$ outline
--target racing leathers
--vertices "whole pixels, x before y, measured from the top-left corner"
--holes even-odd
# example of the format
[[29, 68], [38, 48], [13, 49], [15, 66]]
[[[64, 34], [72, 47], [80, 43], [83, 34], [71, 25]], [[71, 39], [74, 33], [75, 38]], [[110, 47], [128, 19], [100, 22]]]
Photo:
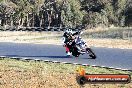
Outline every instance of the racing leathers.
[[68, 56], [71, 55], [70, 51], [69, 50], [71, 47], [72, 46], [76, 45], [75, 44], [75, 40], [74, 42], [75, 36], [76, 35], [77, 35], [81, 32], [69, 33], [65, 32], [63, 35], [63, 45], [66, 49], [66, 52]]

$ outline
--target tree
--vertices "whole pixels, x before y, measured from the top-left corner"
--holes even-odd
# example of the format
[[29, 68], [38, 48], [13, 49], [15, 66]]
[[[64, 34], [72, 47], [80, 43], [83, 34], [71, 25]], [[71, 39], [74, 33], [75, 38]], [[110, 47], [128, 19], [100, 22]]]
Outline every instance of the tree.
[[2, 17], [1, 18], [2, 22], [2, 26], [6, 25], [8, 20], [11, 19], [11, 14], [13, 14], [15, 5], [11, 3], [7, 3], [5, 0], [2, 0], [0, 4], [0, 13]]
[[63, 23], [67, 26], [74, 27], [81, 24], [82, 23], [82, 19], [85, 13], [80, 11], [80, 7], [81, 8], [79, 0], [69, 0], [65, 1], [65, 2], [63, 6], [64, 6], [62, 11], [63, 15], [62, 13]]

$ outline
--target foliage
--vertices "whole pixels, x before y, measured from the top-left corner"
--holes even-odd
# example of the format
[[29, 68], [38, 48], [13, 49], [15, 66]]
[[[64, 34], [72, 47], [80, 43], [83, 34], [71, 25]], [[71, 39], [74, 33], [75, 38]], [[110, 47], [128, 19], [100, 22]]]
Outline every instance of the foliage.
[[[94, 27], [101, 25], [110, 26], [110, 25], [119, 26], [125, 26], [125, 24], [127, 21], [127, 19], [126, 19], [129, 14], [125, 14], [127, 10], [132, 8], [128, 8], [126, 7], [130, 6], [129, 0], [0, 0], [0, 5], [5, 7], [0, 7], [0, 12], [3, 13], [7, 13], [6, 8], [7, 10], [8, 6], [11, 8], [13, 8], [13, 13], [9, 13], [12, 15], [12, 19], [14, 22], [14, 26], [15, 24], [15, 23], [19, 23], [19, 25], [23, 25], [24, 22], [28, 23], [28, 14], [32, 14], [37, 15], [39, 20], [41, 20], [40, 13], [42, 17], [42, 15], [40, 12], [45, 9], [52, 9], [54, 14], [58, 12], [61, 12], [61, 23], [67, 27], [75, 27], [82, 24]], [[54, 3], [56, 4], [53, 4]], [[3, 10], [4, 9], [6, 10]]]
[[[87, 1], [89, 0], [82, 0], [82, 4], [84, 8], [84, 5], [86, 9], [86, 6], [88, 10], [87, 13], [88, 11], [87, 15], [89, 15], [87, 19], [85, 17], [84, 23], [87, 23], [91, 25], [98, 26], [95, 24], [102, 23], [104, 25], [108, 26], [114, 24], [112, 25], [119, 26], [124, 26], [125, 21], [125, 17], [126, 15], [124, 14], [125, 8], [126, 10], [127, 0], [95, 0], [89, 1], [91, 0]], [[87, 20], [88, 22], [85, 21]], [[100, 11], [99, 9], [100, 7]], [[86, 10], [85, 8], [84, 10]], [[99, 19], [100, 18], [102, 19]]]

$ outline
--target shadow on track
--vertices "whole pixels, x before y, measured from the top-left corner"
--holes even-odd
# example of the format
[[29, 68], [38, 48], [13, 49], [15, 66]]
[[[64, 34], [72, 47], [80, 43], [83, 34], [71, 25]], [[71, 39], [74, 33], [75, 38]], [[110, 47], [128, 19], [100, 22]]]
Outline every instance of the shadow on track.
[[[75, 58], [77, 57], [71, 56], [26, 56], [22, 55], [24, 56], [20, 55], [22, 56], [18, 55], [3, 55], [1, 56], [14, 57], [27, 58], [38, 58], [36, 57], [45, 58]], [[94, 59], [92, 58], [88, 57], [90, 58], [77, 58], [78, 59]]]
[[1, 56], [13, 57], [26, 57], [24, 58], [29, 57], [29, 58], [32, 57], [36, 57], [49, 58], [72, 58], [68, 56], [25, 56], [13, 55], [3, 55]]

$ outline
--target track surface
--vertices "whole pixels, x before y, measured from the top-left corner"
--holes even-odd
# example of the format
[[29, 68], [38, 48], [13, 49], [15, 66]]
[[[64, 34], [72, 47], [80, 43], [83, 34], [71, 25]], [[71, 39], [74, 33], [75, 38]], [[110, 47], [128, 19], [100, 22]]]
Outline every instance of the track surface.
[[82, 55], [78, 58], [71, 57], [67, 57], [65, 53], [65, 49], [60, 45], [50, 45], [38, 44], [20, 43], [15, 43], [1, 42], [0, 45], [0, 56], [17, 57], [27, 58], [34, 59], [48, 60], [53, 61], [65, 62], [72, 63], [84, 64], [100, 66], [111, 67], [125, 69], [132, 70], [132, 49], [125, 49], [107, 48], [95, 47], [91, 47], [97, 56], [97, 58], [95, 59], [91, 59], [87, 56], [89, 55]]

